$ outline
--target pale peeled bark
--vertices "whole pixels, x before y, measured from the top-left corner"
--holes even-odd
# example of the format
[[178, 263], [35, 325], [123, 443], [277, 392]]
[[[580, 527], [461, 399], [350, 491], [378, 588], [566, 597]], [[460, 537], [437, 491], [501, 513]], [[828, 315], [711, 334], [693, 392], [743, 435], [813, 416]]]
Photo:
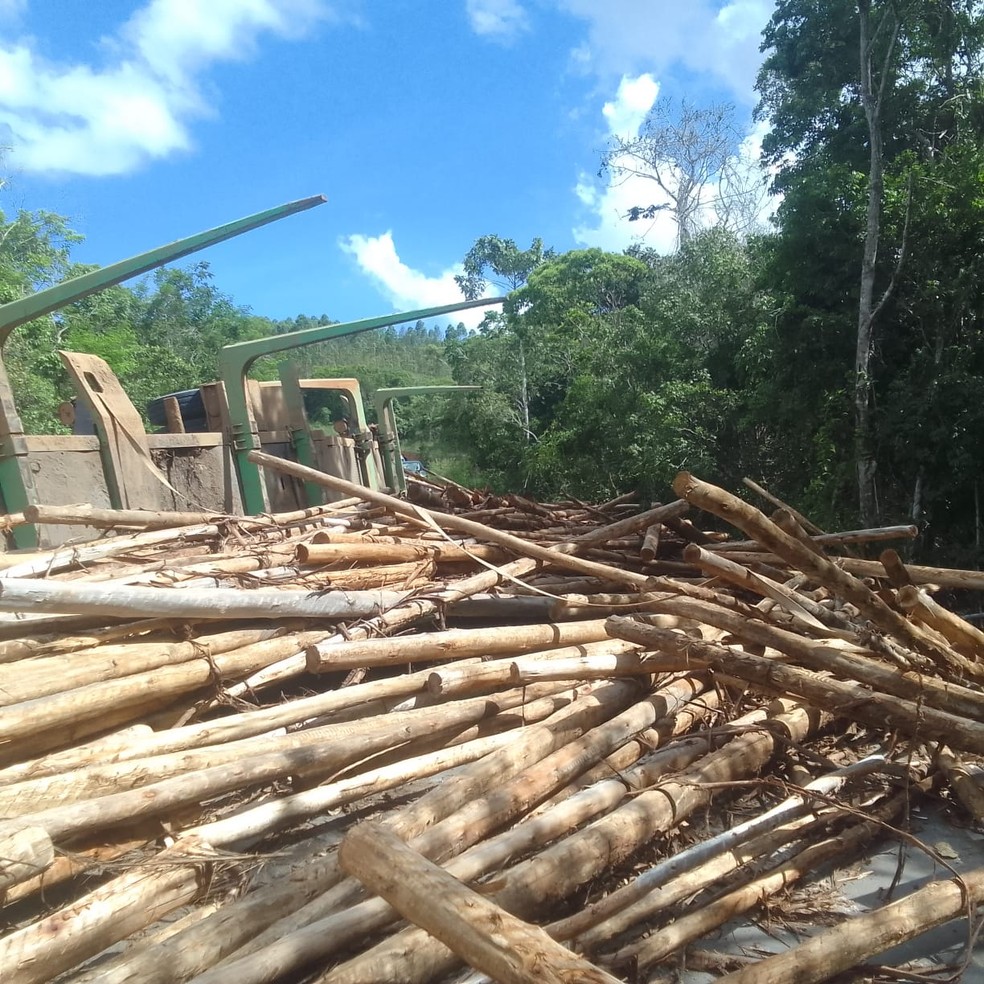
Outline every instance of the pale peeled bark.
[[201, 592], [171, 591], [146, 587], [106, 586], [97, 584], [9, 578], [0, 582], [0, 610], [10, 612], [30, 611], [69, 614], [97, 614], [101, 616], [231, 619], [251, 618], [272, 619], [299, 617], [335, 619], [339, 620], [370, 617], [395, 606], [405, 599], [407, 594], [395, 591], [335, 592], [330, 593], [267, 589], [243, 590], [216, 588]]
[[439, 632], [420, 633], [404, 637], [345, 642], [330, 646], [320, 643], [307, 649], [307, 667], [310, 672], [326, 672], [341, 668], [364, 666], [381, 666], [443, 660], [468, 656], [498, 656], [598, 642], [608, 639], [604, 618], [591, 621], [535, 625], [501, 626], [479, 629], [452, 629]]
[[42, 984], [131, 934], [153, 923], [167, 913], [194, 900], [208, 884], [205, 871], [212, 856], [206, 845], [187, 843], [162, 853], [152, 864], [138, 867], [96, 889], [76, 902], [0, 939], [0, 965], [3, 969], [4, 984]]
[[[342, 879], [335, 855], [317, 859], [295, 871], [290, 881], [276, 883], [233, 903], [161, 946], [135, 952], [130, 960], [121, 961], [110, 974], [78, 979], [95, 984], [169, 984], [199, 975], [235, 951], [236, 957], [268, 936], [276, 941], [324, 915], [320, 904], [328, 891]], [[523, 729], [512, 742], [455, 773], [421, 798], [391, 815], [390, 823], [401, 836], [412, 837], [481, 795], [486, 789], [523, 770], [609, 715], [613, 701], [621, 700], [622, 684], [612, 688], [598, 688], [546, 722]]]
[[925, 592], [909, 584], [898, 591], [898, 599], [901, 607], [923, 622], [940, 632], [958, 650], [976, 660], [984, 660], [984, 632], [937, 603]]
[[934, 882], [900, 900], [868, 913], [858, 915], [798, 946], [719, 979], [723, 984], [818, 984], [892, 947], [966, 914], [968, 907], [984, 902], [984, 868], [976, 868], [958, 880]]
[[446, 944], [467, 963], [504, 984], [527, 984], [532, 979], [549, 984], [618, 984], [618, 979], [590, 964], [550, 938], [542, 929], [517, 919], [473, 891], [408, 846], [399, 837], [380, 824], [365, 824], [353, 828], [347, 835], [339, 851], [340, 864], [409, 919]]

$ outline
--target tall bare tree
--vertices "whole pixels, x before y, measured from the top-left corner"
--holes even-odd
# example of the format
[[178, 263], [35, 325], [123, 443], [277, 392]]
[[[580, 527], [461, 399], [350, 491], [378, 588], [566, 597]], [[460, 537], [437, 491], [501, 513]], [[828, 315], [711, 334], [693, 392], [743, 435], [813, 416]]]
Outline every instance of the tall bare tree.
[[665, 202], [632, 206], [627, 216], [630, 220], [653, 219], [660, 212], [670, 212], [677, 226], [677, 246], [684, 245], [705, 224], [709, 212], [715, 222], [744, 233], [753, 222], [764, 198], [765, 179], [750, 175], [737, 154], [742, 135], [735, 122], [735, 109], [730, 103], [699, 107], [684, 101], [678, 105], [669, 99], [660, 99], [650, 111], [637, 137], [629, 138], [616, 136], [602, 159], [602, 169], [621, 179], [636, 177], [652, 181], [665, 197]]

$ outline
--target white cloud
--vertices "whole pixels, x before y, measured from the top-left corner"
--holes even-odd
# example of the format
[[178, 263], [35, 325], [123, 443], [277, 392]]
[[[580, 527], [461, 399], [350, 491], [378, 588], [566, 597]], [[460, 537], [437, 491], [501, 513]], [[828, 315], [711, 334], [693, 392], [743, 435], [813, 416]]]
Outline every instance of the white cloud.
[[660, 85], [650, 74], [646, 73], [636, 78], [622, 77], [615, 100], [605, 103], [602, 111], [607, 121], [610, 134], [631, 139], [638, 135], [641, 126], [659, 94]]
[[17, 18], [26, 10], [27, 4], [27, 0], [0, 0], [0, 20], [9, 20]]
[[[671, 196], [654, 180], [653, 172], [636, 160], [623, 155], [612, 160], [604, 184], [582, 172], [573, 190], [591, 218], [572, 230], [575, 240], [582, 245], [619, 252], [639, 241], [661, 253], [669, 253], [676, 247], [678, 229], [673, 216]], [[769, 125], [759, 122], [741, 141], [731, 162], [731, 188], [753, 221], [763, 225], [779, 203], [766, 194], [766, 177], [758, 167], [762, 142]], [[609, 137], [630, 141], [637, 137], [646, 115], [655, 103], [660, 87], [649, 73], [635, 78], [622, 76], [614, 101], [605, 103], [602, 112], [607, 122]], [[725, 219], [712, 202], [718, 195], [718, 186], [706, 186], [699, 196], [709, 203], [702, 210], [701, 226]], [[631, 221], [626, 217], [631, 208], [655, 206], [655, 218]], [[730, 227], [740, 227], [748, 218], [744, 216], [729, 219]]]
[[[391, 231], [373, 237], [357, 234], [346, 237], [340, 242], [341, 249], [353, 256], [359, 267], [375, 284], [377, 288], [392, 304], [395, 310], [406, 310], [458, 303], [464, 299], [454, 279], [455, 275], [463, 273], [463, 269], [459, 263], [434, 276], [429, 276], [408, 266], [398, 255]], [[480, 324], [488, 308], [475, 308], [444, 316], [440, 319], [464, 323], [467, 328], [474, 329]], [[495, 296], [490, 289], [482, 296]]]
[[[630, 208], [641, 205], [666, 204], [669, 199], [653, 180], [640, 175], [618, 176], [608, 171], [608, 181], [603, 185], [582, 172], [575, 187], [575, 194], [591, 216], [591, 221], [572, 229], [575, 240], [582, 245], [617, 252], [644, 238], [648, 245], [662, 252], [672, 251], [676, 238], [676, 227], [668, 212], [658, 211], [655, 219], [630, 222], [625, 217]], [[607, 122], [609, 138], [617, 136], [627, 140], [637, 137], [642, 123], [658, 97], [660, 86], [651, 74], [646, 73], [637, 77], [622, 76], [614, 100], [605, 103], [602, 112]]]
[[675, 3], [632, 0], [556, 0], [561, 9], [586, 23], [587, 39], [572, 52], [573, 63], [604, 76], [649, 71], [661, 79], [681, 70], [725, 86], [736, 100], [747, 104], [753, 101], [752, 85], [761, 60], [759, 50], [760, 34], [775, 8], [774, 0], [732, 0], [721, 7], [713, 0], [687, 0]]
[[[1, 141], [11, 144], [11, 162], [24, 171], [106, 175], [127, 173], [149, 160], [190, 148], [189, 120], [211, 112], [198, 87], [198, 77], [214, 63], [249, 57], [263, 33], [295, 38], [330, 13], [321, 0], [149, 0], [110, 38], [103, 39], [103, 48], [112, 56], [105, 66], [50, 63], [37, 54], [28, 42], [0, 44], [0, 111], [3, 117]], [[18, 5], [12, 0], [0, 0], [0, 12]]]
[[476, 34], [501, 40], [510, 40], [529, 28], [526, 10], [515, 0], [466, 0], [466, 12], [472, 29]]

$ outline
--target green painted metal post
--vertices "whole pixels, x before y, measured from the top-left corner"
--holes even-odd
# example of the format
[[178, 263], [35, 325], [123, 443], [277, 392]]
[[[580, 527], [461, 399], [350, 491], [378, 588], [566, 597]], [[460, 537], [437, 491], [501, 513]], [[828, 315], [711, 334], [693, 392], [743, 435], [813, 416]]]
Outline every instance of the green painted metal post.
[[258, 449], [258, 441], [251, 428], [246, 392], [246, 375], [253, 363], [261, 357], [283, 351], [379, 328], [436, 317], [472, 308], [502, 303], [505, 298], [488, 298], [445, 305], [328, 326], [319, 326], [294, 332], [237, 343], [224, 347], [219, 353], [219, 376], [225, 387], [233, 444], [233, 451], [244, 509], [247, 514], [263, 513], [267, 508], [265, 492], [259, 468], [247, 458], [250, 450]]
[[407, 488], [405, 475], [402, 464], [402, 453], [398, 428], [393, 407], [394, 402], [398, 397], [455, 392], [472, 392], [480, 390], [480, 385], [434, 385], [377, 389], [374, 398], [379, 429], [379, 440], [385, 478], [388, 487], [395, 492], [405, 493]]
[[[297, 461], [310, 468], [316, 468], [313, 445], [303, 399], [303, 392], [300, 385], [300, 369], [296, 363], [288, 361], [278, 364], [278, 373], [288, 417], [288, 426]], [[321, 487], [311, 482], [304, 482], [305, 498], [309, 505], [320, 505], [324, 499]]]
[[[2, 349], [13, 330], [19, 326], [104, 289], [205, 248], [286, 217], [325, 203], [325, 197], [319, 195], [278, 206], [171, 243], [58, 284], [29, 296], [0, 306], [0, 418], [0, 487], [8, 512], [18, 512], [33, 502], [32, 491], [26, 483], [17, 457], [27, 455], [22, 445], [23, 433], [2, 359]], [[37, 532], [33, 526], [23, 525], [13, 531], [14, 542], [19, 547], [37, 546]]]

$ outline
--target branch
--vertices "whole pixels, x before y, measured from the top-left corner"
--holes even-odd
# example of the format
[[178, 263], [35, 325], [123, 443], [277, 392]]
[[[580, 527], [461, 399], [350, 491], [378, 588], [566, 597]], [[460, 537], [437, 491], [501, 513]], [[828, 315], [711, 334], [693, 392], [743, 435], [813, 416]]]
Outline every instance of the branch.
[[873, 323], [894, 292], [906, 256], [908, 232], [911, 214], [912, 190], [912, 172], [910, 171], [907, 180], [907, 198], [903, 229], [899, 255], [890, 281], [878, 303], [870, 315], [869, 324]]

